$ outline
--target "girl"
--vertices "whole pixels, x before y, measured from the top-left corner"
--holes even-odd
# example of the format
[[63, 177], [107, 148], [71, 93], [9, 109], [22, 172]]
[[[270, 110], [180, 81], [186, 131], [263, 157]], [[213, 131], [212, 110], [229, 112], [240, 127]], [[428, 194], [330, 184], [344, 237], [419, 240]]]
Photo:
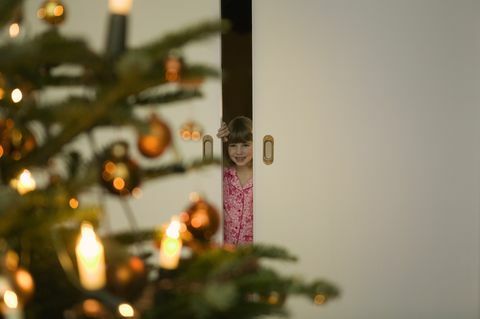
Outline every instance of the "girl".
[[243, 244], [249, 244], [253, 242], [253, 171], [252, 164], [253, 150], [252, 121], [246, 117], [241, 116], [234, 118], [227, 126], [224, 122], [216, 135], [227, 144], [227, 158], [228, 166], [224, 169], [223, 182], [224, 229], [224, 243], [236, 245]]

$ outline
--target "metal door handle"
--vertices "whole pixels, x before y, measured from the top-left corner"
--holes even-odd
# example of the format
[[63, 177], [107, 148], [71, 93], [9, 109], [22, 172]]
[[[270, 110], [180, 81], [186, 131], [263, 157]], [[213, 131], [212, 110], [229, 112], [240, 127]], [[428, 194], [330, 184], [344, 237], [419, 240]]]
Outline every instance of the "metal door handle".
[[208, 135], [204, 135], [202, 142], [203, 156], [203, 161], [212, 161], [213, 159], [213, 140], [212, 136]]
[[273, 163], [274, 159], [274, 138], [270, 135], [266, 135], [263, 139], [263, 161], [266, 165], [270, 165]]

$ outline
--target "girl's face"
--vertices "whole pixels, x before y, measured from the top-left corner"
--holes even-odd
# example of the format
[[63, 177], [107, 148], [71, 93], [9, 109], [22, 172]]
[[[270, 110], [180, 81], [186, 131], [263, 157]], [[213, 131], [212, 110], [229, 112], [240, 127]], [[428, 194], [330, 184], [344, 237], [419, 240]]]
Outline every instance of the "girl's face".
[[243, 167], [244, 166], [250, 165], [253, 156], [253, 152], [252, 141], [237, 143], [232, 143], [228, 145], [228, 154], [233, 163], [237, 166]]

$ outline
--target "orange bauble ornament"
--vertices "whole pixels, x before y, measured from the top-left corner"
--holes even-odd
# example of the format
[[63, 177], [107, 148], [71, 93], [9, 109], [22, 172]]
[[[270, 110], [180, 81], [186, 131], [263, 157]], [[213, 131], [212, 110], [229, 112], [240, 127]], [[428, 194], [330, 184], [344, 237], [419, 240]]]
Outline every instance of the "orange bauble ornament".
[[165, 65], [164, 63], [165, 71], [165, 80], [168, 82], [177, 82], [179, 81], [181, 77], [181, 73], [183, 65], [183, 60], [178, 54], [174, 53], [170, 54], [169, 54], [165, 60]]
[[24, 302], [30, 300], [33, 295], [35, 288], [34, 280], [30, 273], [26, 269], [19, 267], [13, 274], [13, 282], [17, 292], [19, 293], [22, 298]]
[[65, 7], [60, 1], [56, 0], [48, 0], [43, 2], [41, 6], [37, 12], [37, 17], [42, 20], [51, 25], [55, 25], [60, 24], [65, 20]]
[[186, 90], [195, 90], [199, 89], [202, 84], [203, 84], [205, 79], [203, 77], [197, 76], [199, 77], [182, 78], [179, 83], [180, 87]]
[[148, 274], [146, 266], [143, 260], [136, 256], [132, 256], [128, 260], [115, 264], [109, 266], [107, 272], [107, 289], [116, 295], [126, 299], [127, 300], [134, 300], [140, 296], [147, 283], [147, 276]]
[[166, 123], [153, 113], [150, 119], [149, 128], [149, 132], [144, 134], [140, 134], [138, 138], [137, 145], [140, 152], [143, 156], [150, 158], [154, 158], [160, 156], [168, 147], [171, 144], [172, 138], [170, 130]]
[[180, 131], [180, 135], [183, 140], [188, 141], [198, 141], [202, 138], [203, 134], [203, 129], [200, 124], [194, 121], [187, 121], [181, 126]]
[[196, 240], [203, 241], [209, 241], [211, 239], [218, 229], [220, 224], [220, 219], [218, 211], [210, 204], [202, 199], [198, 199], [187, 209], [185, 213], [181, 214], [181, 221], [186, 224], [187, 229], [193, 236]]

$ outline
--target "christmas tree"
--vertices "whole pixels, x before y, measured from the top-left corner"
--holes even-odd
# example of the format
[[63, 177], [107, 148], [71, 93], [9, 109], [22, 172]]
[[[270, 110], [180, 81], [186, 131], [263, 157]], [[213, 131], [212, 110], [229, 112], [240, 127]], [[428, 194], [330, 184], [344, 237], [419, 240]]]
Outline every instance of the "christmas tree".
[[[219, 77], [218, 70], [202, 65], [190, 65], [176, 52], [184, 46], [228, 29], [228, 23], [216, 21], [201, 23], [160, 37], [155, 41], [133, 49], [124, 48], [125, 13], [119, 10], [112, 15], [107, 50], [100, 53], [93, 51], [83, 39], [65, 37], [57, 26], [65, 19], [65, 9], [60, 1], [46, 0], [39, 9], [38, 16], [53, 27], [31, 38], [17, 39], [21, 25], [22, 0], [0, 0], [0, 29], [10, 37], [0, 43], [0, 240], [0, 318], [251, 318], [268, 314], [286, 314], [285, 299], [292, 294], [304, 295], [318, 305], [338, 296], [338, 289], [328, 282], [319, 280], [310, 282], [280, 274], [264, 264], [263, 260], [295, 261], [294, 257], [282, 248], [258, 244], [236, 247], [220, 245], [212, 239], [221, 224], [217, 209], [197, 195], [183, 214], [163, 227], [97, 235], [94, 230], [102, 223], [105, 212], [98, 202], [79, 203], [79, 196], [95, 187], [122, 201], [140, 191], [140, 182], [176, 174], [185, 174], [200, 167], [219, 164], [219, 160], [208, 158], [181, 161], [156, 167], [142, 167], [130, 156], [129, 145], [125, 140], [113, 140], [100, 149], [96, 144], [92, 132], [105, 127], [133, 127], [138, 135], [136, 147], [145, 158], [158, 158], [173, 143], [169, 126], [155, 111], [145, 120], [134, 111], [148, 105], [160, 106], [177, 101], [201, 98], [201, 83], [208, 77]], [[46, 90], [60, 87], [68, 92], [68, 97], [60, 101], [51, 101], [40, 98]], [[88, 157], [74, 147], [75, 139], [88, 136], [94, 156]], [[40, 182], [32, 172], [42, 172], [45, 181]], [[177, 85], [175, 90], [161, 91], [159, 87]]]

